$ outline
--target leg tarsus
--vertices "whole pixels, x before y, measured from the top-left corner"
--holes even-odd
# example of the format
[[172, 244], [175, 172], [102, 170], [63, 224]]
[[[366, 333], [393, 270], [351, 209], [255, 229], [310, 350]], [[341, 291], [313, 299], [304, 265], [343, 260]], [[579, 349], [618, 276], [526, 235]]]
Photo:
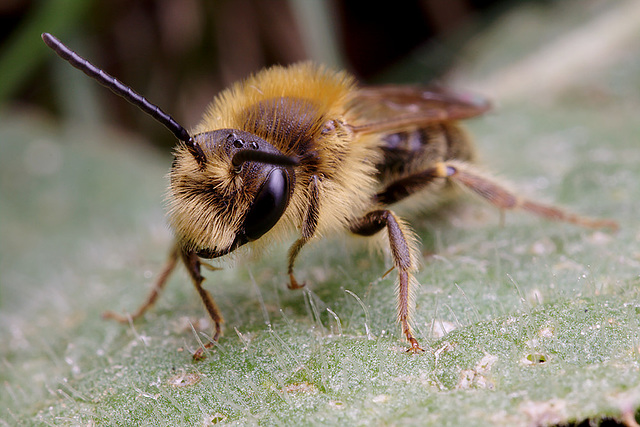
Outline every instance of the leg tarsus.
[[504, 211], [518, 209], [543, 218], [549, 220], [561, 221], [588, 228], [601, 228], [617, 231], [618, 227], [617, 222], [610, 220], [588, 218], [568, 212], [556, 207], [520, 197], [516, 192], [510, 190], [496, 179], [470, 164], [463, 162], [450, 160], [436, 163], [423, 171], [417, 172], [399, 179], [391, 183], [382, 191], [374, 196], [374, 201], [387, 205], [397, 202], [415, 193], [426, 189], [443, 178], [456, 183], [478, 195], [501, 211], [501, 224], [504, 222]]
[[424, 353], [424, 351], [420, 346], [418, 342], [414, 337], [408, 338], [408, 342], [409, 341], [411, 346], [405, 351], [408, 353], [418, 354], [419, 353]]
[[289, 279], [288, 288], [292, 290], [303, 288], [306, 284], [305, 282], [299, 283], [294, 277], [293, 272], [295, 261], [301, 249], [314, 235], [317, 229], [320, 206], [320, 190], [319, 186], [320, 179], [315, 175], [311, 177], [308, 185], [309, 197], [309, 205], [305, 214], [301, 227], [301, 237], [295, 241], [289, 250], [288, 257], [288, 269]]
[[303, 236], [296, 241], [291, 247], [288, 256], [289, 260], [288, 267], [289, 282], [287, 285], [288, 289], [293, 290], [299, 289], [305, 287], [306, 282], [299, 283], [296, 279], [293, 272], [295, 261], [301, 249], [307, 241], [308, 239]]
[[[199, 348], [193, 353], [192, 359], [197, 362], [203, 360], [207, 357], [206, 352], [207, 350], [211, 349], [215, 345], [214, 342], [210, 342]], [[217, 339], [213, 341], [217, 342]]]
[[194, 361], [198, 361], [202, 360], [206, 358], [206, 351], [214, 347], [217, 343], [219, 339], [222, 334], [222, 331], [218, 324], [216, 325], [216, 329], [214, 334], [208, 343], [204, 344], [194, 352], [193, 357], [192, 355]]
[[111, 311], [107, 311], [102, 314], [102, 319], [109, 319], [117, 321], [121, 323], [128, 323], [135, 320], [140, 317], [150, 308], [154, 305], [157, 299], [164, 288], [170, 275], [175, 268], [177, 263], [179, 251], [177, 243], [174, 243], [174, 245], [165, 264], [162, 271], [158, 277], [148, 296], [146, 301], [132, 314], [121, 314]]
[[201, 286], [204, 279], [200, 272], [201, 263], [199, 258], [194, 252], [188, 251], [182, 251], [182, 258], [187, 270], [191, 277], [195, 287], [210, 317], [214, 324], [215, 330], [212, 341], [197, 350], [193, 356], [194, 361], [202, 360], [206, 357], [205, 353], [206, 349], [212, 348], [222, 334], [222, 324], [224, 321], [220, 311], [210, 293]]
[[510, 190], [495, 179], [487, 176], [469, 164], [456, 162], [447, 162], [448, 178], [469, 189], [499, 209], [504, 216], [504, 210], [512, 210], [519, 209], [548, 220], [562, 221], [586, 228], [606, 228], [614, 231], [618, 230], [618, 225], [614, 220], [596, 219], [580, 216], [556, 207], [520, 197], [517, 193]]
[[293, 290], [295, 290], [303, 288], [306, 286], [306, 282], [299, 283], [296, 279], [292, 272], [289, 273], [289, 278], [288, 289]]
[[167, 261], [162, 271], [158, 277], [146, 301], [132, 314], [121, 314], [110, 311], [103, 312], [102, 318], [115, 320], [121, 323], [128, 323], [135, 320], [140, 317], [150, 308], [154, 305], [161, 292], [164, 288], [170, 275], [175, 268], [180, 256], [193, 282], [196, 289], [204, 304], [207, 311], [215, 326], [215, 331], [211, 341], [196, 351], [193, 356], [194, 360], [201, 360], [205, 358], [205, 350], [213, 347], [222, 334], [222, 324], [224, 320], [215, 302], [209, 292], [201, 286], [204, 278], [200, 273], [200, 268], [204, 267], [211, 270], [218, 270], [218, 268], [202, 262], [200, 260], [195, 253], [183, 250], [178, 243], [174, 243], [174, 245]]

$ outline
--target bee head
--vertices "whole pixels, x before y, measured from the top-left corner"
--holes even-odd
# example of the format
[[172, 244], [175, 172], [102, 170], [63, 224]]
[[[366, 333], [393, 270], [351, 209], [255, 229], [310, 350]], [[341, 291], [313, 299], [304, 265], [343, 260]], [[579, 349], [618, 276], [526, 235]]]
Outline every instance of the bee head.
[[282, 216], [286, 209], [294, 187], [295, 179], [293, 167], [297, 162], [279, 151], [265, 140], [249, 132], [231, 129], [222, 129], [194, 135], [192, 140], [179, 145], [175, 153], [175, 159], [170, 172], [169, 209], [170, 222], [178, 238], [184, 247], [195, 252], [203, 258], [215, 258], [229, 253], [248, 242], [256, 240], [270, 230]]
[[287, 207], [293, 190], [295, 177], [293, 168], [298, 161], [285, 155], [263, 139], [246, 131], [226, 129], [205, 132], [192, 136], [168, 114], [126, 85], [77, 54], [49, 33], [42, 33], [42, 40], [61, 57], [72, 65], [142, 110], [169, 129], [181, 141], [175, 152], [175, 160], [169, 175], [171, 183], [168, 196], [170, 221], [178, 240], [185, 249], [193, 251], [204, 258], [214, 258], [228, 253], [248, 242], [258, 239], [272, 228], [282, 216]]

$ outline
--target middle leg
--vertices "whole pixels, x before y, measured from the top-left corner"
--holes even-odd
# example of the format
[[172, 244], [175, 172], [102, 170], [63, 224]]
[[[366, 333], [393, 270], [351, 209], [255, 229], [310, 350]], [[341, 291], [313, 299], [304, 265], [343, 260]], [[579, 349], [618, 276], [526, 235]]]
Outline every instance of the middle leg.
[[223, 317], [217, 305], [209, 292], [203, 288], [202, 283], [204, 279], [200, 272], [201, 262], [198, 256], [193, 251], [181, 251], [183, 261], [198, 293], [201, 298], [206, 309], [210, 317], [214, 323], [215, 331], [211, 342], [207, 343], [204, 348], [200, 348], [193, 354], [193, 359], [197, 361], [203, 359], [205, 350], [213, 347], [214, 343], [217, 342], [222, 333], [222, 325], [224, 321]]
[[416, 270], [417, 261], [415, 245], [410, 231], [403, 222], [398, 219], [392, 211], [386, 210], [377, 210], [369, 213], [354, 223], [351, 227], [351, 232], [365, 236], [372, 236], [384, 228], [387, 230], [394, 265], [398, 272], [397, 296], [398, 300], [397, 310], [398, 314], [398, 320], [404, 334], [411, 346], [407, 351], [417, 352], [423, 351], [413, 334], [411, 326], [411, 318], [413, 306], [412, 295], [412, 290], [417, 284], [411, 273]]

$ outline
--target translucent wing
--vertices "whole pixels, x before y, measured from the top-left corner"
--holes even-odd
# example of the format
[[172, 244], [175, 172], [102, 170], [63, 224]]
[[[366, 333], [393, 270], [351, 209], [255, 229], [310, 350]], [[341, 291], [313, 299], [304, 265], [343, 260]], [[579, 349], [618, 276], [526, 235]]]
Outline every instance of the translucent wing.
[[389, 85], [383, 86], [364, 87], [354, 92], [348, 104], [350, 112], [354, 118], [352, 125], [355, 132], [376, 132], [393, 131], [414, 126], [424, 126], [439, 122], [461, 120], [477, 116], [489, 110], [491, 106], [487, 100], [476, 95], [455, 93], [435, 88], [428, 88]]

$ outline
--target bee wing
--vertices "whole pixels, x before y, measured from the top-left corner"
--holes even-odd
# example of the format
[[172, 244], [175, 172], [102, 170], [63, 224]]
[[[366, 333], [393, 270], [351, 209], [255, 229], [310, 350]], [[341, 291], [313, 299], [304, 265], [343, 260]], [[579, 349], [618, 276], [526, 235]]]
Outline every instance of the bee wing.
[[347, 106], [357, 119], [352, 124], [354, 132], [364, 132], [368, 133], [398, 130], [413, 126], [424, 126], [439, 122], [461, 120], [480, 115], [489, 110], [491, 106], [487, 100], [476, 95], [455, 93], [435, 88], [427, 88], [390, 85], [386, 86], [365, 87], [355, 91]]

